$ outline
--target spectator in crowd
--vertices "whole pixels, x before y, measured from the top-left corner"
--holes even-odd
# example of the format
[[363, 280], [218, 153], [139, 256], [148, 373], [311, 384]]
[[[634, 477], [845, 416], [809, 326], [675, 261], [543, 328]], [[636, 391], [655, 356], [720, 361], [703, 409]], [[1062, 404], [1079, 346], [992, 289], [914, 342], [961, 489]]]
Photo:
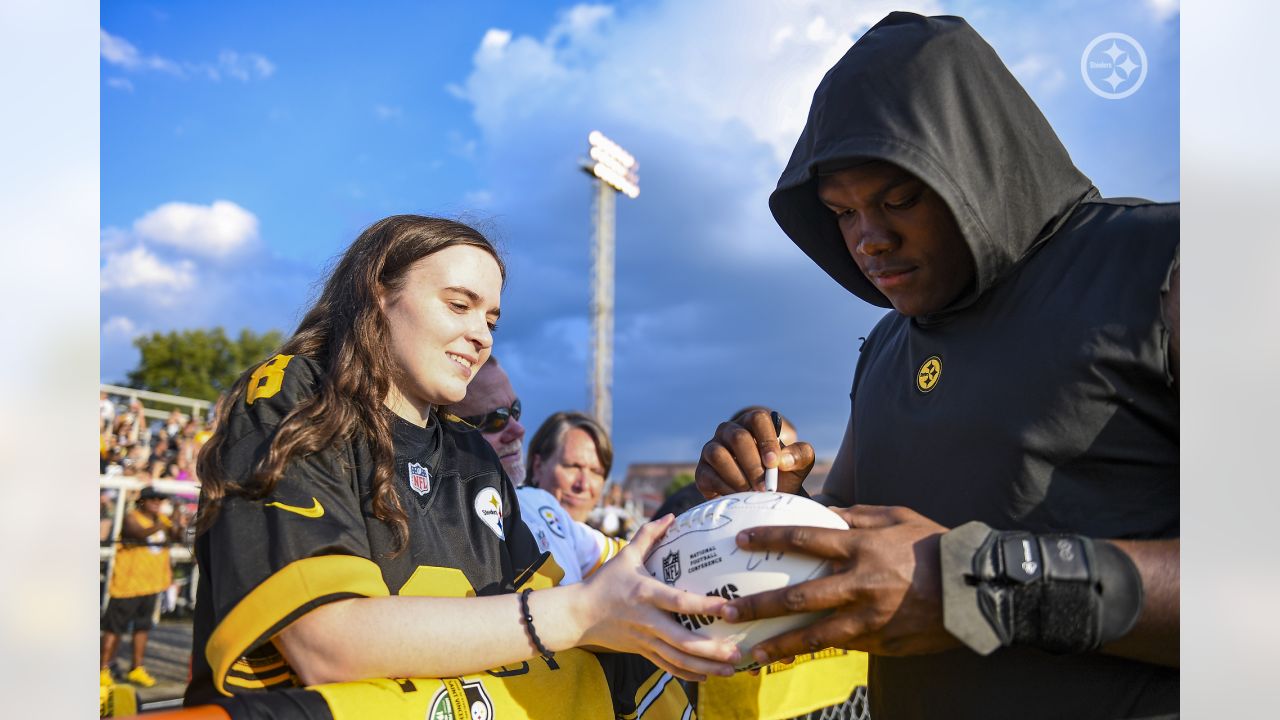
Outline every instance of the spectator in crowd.
[[503, 468], [513, 483], [522, 483], [526, 476], [523, 454], [523, 440], [526, 431], [520, 421], [521, 404], [512, 387], [506, 372], [500, 365], [496, 356], [490, 356], [489, 360], [479, 369], [467, 389], [463, 400], [447, 408], [448, 412], [465, 427], [479, 432], [497, 454]]
[[158, 460], [163, 461], [169, 461], [177, 457], [177, 451], [174, 442], [174, 436], [169, 433], [167, 429], [161, 429], [155, 434], [152, 446], [152, 456]]
[[[516, 489], [522, 517], [532, 532], [542, 552], [550, 551], [564, 574], [561, 584], [570, 584], [584, 579], [616, 554], [625, 543], [611, 539], [587, 524], [575, 521], [552, 495], [544, 490], [528, 485], [522, 485]], [[468, 430], [480, 433], [498, 456], [510, 478], [524, 479], [524, 466], [520, 450], [525, 430], [519, 422], [520, 403], [505, 372], [497, 362], [496, 356], [492, 356], [477, 372], [463, 400], [449, 407], [443, 417]]]
[[176, 479], [197, 482], [196, 466], [200, 449], [210, 436], [204, 429], [199, 419], [193, 417], [185, 422], [178, 438], [177, 451], [177, 457], [179, 472]]
[[194, 471], [195, 467], [194, 462], [189, 456], [180, 454], [178, 460], [172, 464], [172, 470], [171, 477], [175, 480], [195, 482], [195, 475]]
[[100, 544], [107, 545], [110, 540], [112, 527], [114, 523], [114, 511], [115, 505], [113, 491], [108, 489], [102, 489], [100, 492]]
[[126, 449], [122, 448], [126, 454], [120, 461], [123, 476], [132, 478], [139, 475], [139, 471], [147, 465], [149, 461], [149, 452], [145, 447], [139, 446], [133, 446]]
[[161, 594], [169, 588], [172, 578], [168, 545], [180, 540], [185, 530], [185, 519], [178, 517], [176, 522], [162, 512], [165, 495], [148, 486], [143, 488], [136, 501], [137, 507], [126, 515], [117, 549], [109, 590], [109, 601], [101, 622], [101, 685], [111, 685], [114, 681], [111, 668], [122, 635], [132, 630], [132, 665], [126, 676], [128, 682], [144, 687], [154, 686], [157, 682], [146, 669], [143, 662], [149, 632], [158, 615]]
[[115, 405], [106, 391], [100, 391], [100, 433], [104, 433], [109, 432], [113, 425], [116, 414]]
[[585, 522], [596, 505], [612, 465], [613, 451], [610, 439], [603, 427], [591, 417], [578, 412], [557, 412], [545, 420], [535, 433], [529, 446], [526, 484], [548, 491], [568, 512], [573, 519], [579, 522]]
[[638, 525], [629, 507], [629, 494], [625, 492], [620, 483], [610, 481], [605, 484], [605, 490], [601, 503], [593, 509], [588, 517], [587, 524], [611, 538], [629, 538]]
[[109, 429], [99, 435], [100, 444], [99, 448], [100, 454], [100, 474], [106, 474], [111, 463], [115, 443], [111, 440]]
[[135, 479], [142, 483], [149, 484], [159, 475], [162, 465], [159, 461], [151, 459], [139, 460], [136, 466]]
[[182, 412], [176, 408], [171, 410], [162, 428], [170, 437], [176, 437], [181, 431], [186, 420]]

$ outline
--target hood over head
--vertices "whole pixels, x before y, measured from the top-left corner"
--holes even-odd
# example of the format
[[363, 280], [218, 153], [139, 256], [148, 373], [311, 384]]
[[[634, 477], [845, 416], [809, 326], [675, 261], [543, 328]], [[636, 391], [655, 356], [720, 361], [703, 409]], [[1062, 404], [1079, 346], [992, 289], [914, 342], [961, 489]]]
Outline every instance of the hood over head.
[[890, 308], [889, 300], [862, 275], [844, 243], [834, 214], [817, 199], [818, 172], [874, 159], [897, 164], [932, 187], [951, 210], [975, 260], [976, 284], [947, 308], [956, 309], [971, 303], [1035, 246], [1050, 235], [1082, 199], [1096, 194], [1091, 181], [1077, 169], [1042, 113], [992, 49], [962, 18], [893, 12], [865, 33], [824, 77], [815, 92], [805, 128], [769, 202], [773, 216], [792, 241], [847, 290], [873, 304]]

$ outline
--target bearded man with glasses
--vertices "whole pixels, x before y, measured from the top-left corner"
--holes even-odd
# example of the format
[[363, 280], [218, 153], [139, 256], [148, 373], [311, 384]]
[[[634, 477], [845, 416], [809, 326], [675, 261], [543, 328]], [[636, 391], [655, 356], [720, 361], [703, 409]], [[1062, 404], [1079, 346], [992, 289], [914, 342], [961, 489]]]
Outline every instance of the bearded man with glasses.
[[[561, 585], [581, 581], [614, 555], [625, 545], [625, 540], [610, 538], [582, 522], [577, 521], [561, 503], [559, 496], [531, 484], [516, 488], [523, 520], [533, 533], [541, 551], [550, 553], [564, 574]], [[496, 453], [503, 468], [514, 484], [527, 479], [521, 448], [526, 428], [519, 422], [521, 406], [508, 377], [494, 355], [480, 368], [468, 388], [464, 399], [450, 407], [442, 417], [460, 427], [480, 433]], [[535, 453], [539, 444], [548, 445], [553, 438], [541, 428], [535, 436]], [[548, 474], [553, 465], [540, 460], [534, 465], [538, 475]], [[552, 448], [551, 455], [562, 456], [560, 449]], [[558, 413], [551, 418], [563, 417], [566, 413]]]
[[526, 429], [519, 421], [521, 414], [521, 405], [504, 370], [500, 367], [495, 357], [491, 357], [480, 369], [468, 387], [464, 399], [447, 409], [452, 417], [445, 417], [462, 426], [479, 432], [498, 455], [499, 461], [514, 485], [524, 480], [523, 441]]

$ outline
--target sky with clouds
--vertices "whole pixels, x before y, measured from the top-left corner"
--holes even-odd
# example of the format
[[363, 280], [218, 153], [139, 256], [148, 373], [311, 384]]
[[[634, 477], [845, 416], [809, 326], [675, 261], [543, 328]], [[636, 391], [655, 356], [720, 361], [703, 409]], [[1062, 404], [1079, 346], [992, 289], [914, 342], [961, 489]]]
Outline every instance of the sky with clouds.
[[[619, 470], [631, 462], [693, 459], [720, 419], [744, 404], [770, 403], [789, 415], [822, 456], [832, 454], [843, 430], [856, 347], [882, 313], [846, 294], [784, 237], [765, 203], [801, 129], [816, 82], [859, 35], [891, 9], [963, 15], [992, 44], [1047, 115], [1076, 162], [1105, 194], [1179, 200], [1179, 7], [1177, 2], [951, 2], [659, 0], [605, 4], [389, 2], [360, 7], [310, 3], [104, 4], [101, 11], [101, 380], [119, 382], [138, 359], [130, 341], [140, 333], [215, 326], [292, 331], [330, 261], [371, 221], [402, 211], [469, 219], [500, 242], [510, 270], [496, 348], [522, 400], [530, 429], [555, 410], [587, 407], [591, 185], [578, 168], [590, 130], [599, 129], [639, 158], [641, 195], [618, 199], [614, 419]], [[1104, 33], [1129, 34], [1145, 48], [1147, 75], [1139, 91], [1111, 101], [1091, 92], [1081, 75], [1081, 54]]]

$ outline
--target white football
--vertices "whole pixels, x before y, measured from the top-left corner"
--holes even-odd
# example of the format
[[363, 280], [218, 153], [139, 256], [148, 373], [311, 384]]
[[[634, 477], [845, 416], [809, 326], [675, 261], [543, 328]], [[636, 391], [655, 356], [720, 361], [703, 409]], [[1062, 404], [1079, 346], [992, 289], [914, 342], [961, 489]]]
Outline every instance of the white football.
[[[647, 559], [646, 568], [655, 578], [679, 589], [699, 594], [716, 595], [730, 599], [789, 586], [828, 575], [831, 569], [827, 561], [803, 554], [749, 551], [737, 548], [736, 537], [741, 530], [762, 526], [808, 526], [847, 530], [848, 524], [836, 513], [816, 502], [798, 495], [770, 492], [742, 492], [714, 499], [690, 509], [678, 517]], [[733, 639], [744, 655], [740, 670], [755, 666], [746, 652], [757, 643], [785, 632], [806, 626], [826, 614], [818, 612], [785, 616], [732, 624], [715, 617], [676, 615], [686, 628], [710, 637]]]

